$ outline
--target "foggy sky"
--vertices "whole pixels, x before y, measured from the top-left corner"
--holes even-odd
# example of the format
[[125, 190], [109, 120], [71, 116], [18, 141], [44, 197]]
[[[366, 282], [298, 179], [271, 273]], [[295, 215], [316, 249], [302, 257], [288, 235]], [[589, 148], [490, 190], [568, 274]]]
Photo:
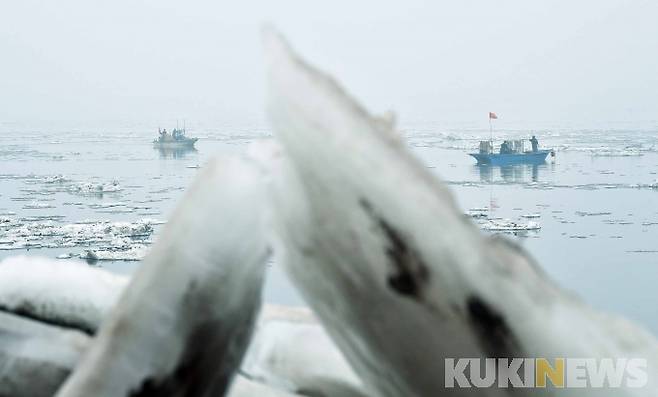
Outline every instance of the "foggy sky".
[[4, 1], [0, 8], [0, 122], [132, 123], [165, 125], [182, 118], [207, 125], [220, 124], [246, 125], [264, 120], [264, 74], [259, 34], [260, 25], [269, 22], [284, 33], [297, 51], [320, 68], [331, 72], [374, 112], [395, 109], [402, 124], [418, 122], [486, 126], [487, 111], [497, 111], [503, 123], [603, 125], [629, 122], [649, 128], [658, 127], [658, 4], [657, 0], [515, 1], [232, 1], [104, 1], [77, 0], [45, 1]]

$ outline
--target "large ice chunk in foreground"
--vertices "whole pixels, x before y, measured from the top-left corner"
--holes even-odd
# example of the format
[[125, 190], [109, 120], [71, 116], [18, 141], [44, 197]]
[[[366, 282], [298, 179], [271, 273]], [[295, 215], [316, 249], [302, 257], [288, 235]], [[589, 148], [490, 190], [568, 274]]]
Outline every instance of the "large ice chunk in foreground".
[[57, 261], [45, 258], [17, 256], [8, 258], [0, 262], [0, 310], [16, 313], [43, 322], [80, 330], [92, 334], [96, 331], [102, 320], [114, 305], [127, 281], [126, 277], [113, 274], [104, 270], [92, 267], [83, 262], [69, 261]]
[[514, 390], [517, 395], [624, 396], [658, 396], [658, 344], [648, 333], [621, 319], [596, 312], [552, 283], [521, 248], [506, 240], [484, 236], [459, 210], [449, 190], [406, 149], [391, 126], [372, 116], [330, 77], [300, 60], [279, 35], [267, 29], [264, 36], [269, 82], [269, 111], [276, 135], [288, 158], [282, 168], [284, 175], [274, 181], [273, 188], [277, 219], [278, 261], [285, 264], [294, 282], [363, 381], [384, 396], [416, 396], [507, 395], [511, 390], [494, 387], [484, 390], [445, 387], [444, 368], [445, 358], [526, 357], [573, 357], [580, 358], [633, 357], [649, 359], [650, 386], [640, 389], [546, 389]]
[[245, 352], [260, 304], [262, 282], [266, 259], [269, 253], [263, 230], [265, 194], [262, 181], [264, 174], [254, 163], [242, 158], [228, 158], [214, 161], [205, 166], [183, 199], [157, 241], [101, 329], [85, 357], [57, 394], [61, 397], [152, 395], [168, 396], [181, 395], [222, 395], [227, 391]]

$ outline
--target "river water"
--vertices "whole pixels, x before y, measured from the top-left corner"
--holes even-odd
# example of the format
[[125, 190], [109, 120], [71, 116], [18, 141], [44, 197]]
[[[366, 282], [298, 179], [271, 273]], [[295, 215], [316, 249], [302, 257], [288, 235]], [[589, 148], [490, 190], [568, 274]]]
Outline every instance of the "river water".
[[[658, 336], [658, 189], [650, 187], [658, 178], [658, 129], [581, 129], [557, 128], [535, 131], [542, 146], [556, 148], [557, 158], [544, 164], [500, 167], [478, 167], [468, 155], [490, 133], [485, 129], [437, 127], [430, 124], [403, 128], [410, 147], [434, 173], [450, 185], [465, 212], [472, 208], [487, 208], [489, 217], [527, 222], [521, 215], [534, 214], [542, 230], [508, 235], [527, 248], [552, 278], [596, 307], [621, 314], [640, 323]], [[3, 123], [0, 127], [0, 222], [0, 258], [12, 255], [70, 256], [85, 255], [87, 250], [116, 252], [128, 259], [137, 259], [146, 251], [200, 166], [214, 154], [242, 151], [251, 142], [269, 134], [266, 128], [253, 127], [197, 128], [187, 134], [200, 137], [196, 151], [163, 151], [153, 148], [151, 141], [155, 135], [150, 128], [131, 126], [116, 128], [81, 127], [77, 128], [30, 127]], [[265, 293], [266, 301], [303, 306], [302, 301], [276, 264], [270, 264]], [[139, 260], [113, 260], [94, 262], [114, 272], [130, 274], [139, 266]], [[116, 226], [109, 237], [100, 237], [112, 222], [136, 222], [125, 236], [125, 226]], [[500, 138], [528, 139], [530, 134], [520, 130], [496, 134]], [[140, 221], [148, 223], [147, 231], [135, 237], [134, 230], [143, 230]], [[41, 236], [43, 229], [54, 235]]]

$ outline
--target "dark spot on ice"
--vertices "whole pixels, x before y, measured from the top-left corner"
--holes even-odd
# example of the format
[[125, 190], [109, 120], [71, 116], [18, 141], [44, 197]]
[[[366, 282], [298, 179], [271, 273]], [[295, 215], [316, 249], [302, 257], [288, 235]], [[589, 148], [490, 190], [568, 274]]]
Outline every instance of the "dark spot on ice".
[[418, 253], [403, 236], [401, 232], [385, 219], [377, 213], [369, 202], [363, 198], [358, 201], [365, 211], [376, 223], [386, 239], [386, 243], [385, 252], [394, 271], [388, 276], [387, 283], [396, 293], [416, 299], [420, 299], [422, 295], [422, 289], [428, 283], [429, 277], [429, 270]]
[[509, 327], [504, 317], [497, 311], [477, 296], [470, 296], [467, 301], [467, 306], [469, 321], [487, 356], [493, 358], [518, 357], [522, 357], [518, 343], [515, 336]]
[[130, 397], [163, 396], [182, 396], [223, 395], [227, 391], [233, 376], [242, 356], [242, 352], [238, 352], [232, 339], [237, 335], [218, 335], [218, 325], [211, 323], [206, 323], [195, 330], [186, 340], [185, 351], [181, 360], [173, 372], [145, 378], [139, 388], [131, 393]]
[[144, 379], [139, 387], [131, 392], [130, 397], [173, 396], [223, 396], [228, 390], [241, 362], [251, 337], [259, 302], [259, 289], [255, 289], [250, 295], [245, 297], [245, 301], [240, 313], [226, 318], [222, 321], [215, 313], [214, 307], [217, 303], [205, 295], [206, 286], [200, 286], [198, 282], [190, 281], [183, 297], [183, 304], [187, 312], [195, 313], [193, 317], [204, 319], [191, 330], [186, 332], [184, 350], [174, 370], [170, 373], [156, 374]]

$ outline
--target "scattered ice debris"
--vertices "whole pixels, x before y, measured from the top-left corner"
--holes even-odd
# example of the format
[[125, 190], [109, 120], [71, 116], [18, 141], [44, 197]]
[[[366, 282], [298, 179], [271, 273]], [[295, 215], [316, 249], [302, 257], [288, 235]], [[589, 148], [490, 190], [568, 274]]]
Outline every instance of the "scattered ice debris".
[[635, 223], [633, 222], [622, 219], [604, 219], [603, 222], [610, 225], [631, 225]]
[[142, 244], [138, 244], [125, 248], [110, 248], [90, 250], [86, 250], [84, 254], [79, 257], [91, 262], [100, 261], [139, 261], [143, 259], [149, 250], [149, 246]]
[[123, 207], [127, 206], [127, 203], [123, 202], [103, 202], [99, 203], [91, 204], [88, 206], [93, 209], [104, 209], [118, 207]]
[[521, 215], [521, 217], [529, 219], [534, 219], [542, 217], [540, 213], [528, 213], [530, 214], [525, 214]]
[[161, 215], [162, 213], [161, 211], [155, 210], [151, 210], [147, 211], [141, 211], [137, 212], [138, 215], [143, 216], [154, 216]]
[[610, 148], [602, 149], [598, 148], [600, 149], [595, 149], [591, 151], [591, 155], [595, 157], [626, 157], [637, 156], [641, 156], [644, 154], [637, 148], [625, 148], [621, 149], [617, 148]]
[[653, 189], [658, 189], [658, 179], [657, 179], [649, 186]]
[[122, 191], [122, 189], [117, 180], [110, 183], [97, 183], [87, 182], [74, 185], [70, 187], [69, 191], [74, 193], [85, 194], [89, 194], [110, 193]]
[[491, 220], [481, 226], [482, 229], [488, 231], [512, 232], [519, 231], [523, 231], [540, 230], [541, 226], [537, 222], [531, 221], [524, 223], [518, 223], [513, 221], [507, 220]]
[[55, 208], [54, 204], [43, 202], [33, 202], [25, 205], [24, 204], [23, 209], [48, 209]]
[[63, 175], [59, 174], [58, 175], [46, 176], [44, 177], [43, 182], [49, 184], [59, 183], [63, 183], [68, 181]]
[[0, 224], [0, 250], [10, 250], [32, 248], [57, 248], [88, 247], [97, 246], [101, 252], [129, 252], [122, 256], [126, 258], [134, 258], [143, 251], [143, 247], [151, 243], [150, 239], [154, 231], [153, 226], [164, 222], [151, 219], [142, 219], [135, 222], [119, 222], [86, 220], [76, 223], [62, 225], [50, 220], [45, 221], [39, 220], [24, 221], [23, 219], [17, 219], [2, 217]]
[[594, 212], [580, 211], [576, 211], [575, 214], [581, 216], [605, 216], [613, 214], [610, 212]]
[[563, 218], [564, 217], [556, 216], [554, 214], [553, 218], [557, 220], [559, 223], [566, 224], [572, 224], [576, 222]]
[[29, 222], [48, 221], [58, 221], [66, 217], [63, 215], [33, 215], [33, 216], [18, 218], [22, 222]]
[[489, 214], [489, 209], [487, 208], [470, 208], [466, 213], [467, 216], [474, 218], [488, 218]]

